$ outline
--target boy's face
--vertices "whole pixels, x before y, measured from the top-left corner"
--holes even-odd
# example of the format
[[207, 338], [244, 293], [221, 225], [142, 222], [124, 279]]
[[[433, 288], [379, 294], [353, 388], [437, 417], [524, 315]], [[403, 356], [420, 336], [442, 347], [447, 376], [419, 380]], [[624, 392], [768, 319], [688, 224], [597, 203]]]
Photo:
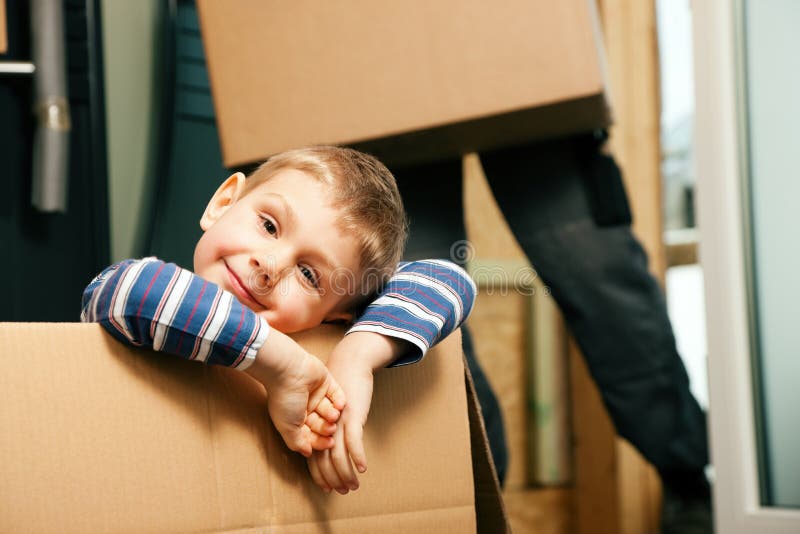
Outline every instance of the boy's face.
[[222, 184], [210, 201], [200, 223], [204, 233], [196, 245], [194, 256], [194, 269], [197, 274], [229, 291], [279, 331], [286, 333], [307, 329], [323, 322], [349, 318], [344, 306], [353, 298], [332, 286], [331, 273], [349, 272], [358, 279], [359, 269], [359, 251], [356, 239], [342, 233], [338, 225], [339, 211], [331, 206], [327, 186], [302, 171], [286, 168], [243, 195], [245, 178], [241, 173], [234, 174]]

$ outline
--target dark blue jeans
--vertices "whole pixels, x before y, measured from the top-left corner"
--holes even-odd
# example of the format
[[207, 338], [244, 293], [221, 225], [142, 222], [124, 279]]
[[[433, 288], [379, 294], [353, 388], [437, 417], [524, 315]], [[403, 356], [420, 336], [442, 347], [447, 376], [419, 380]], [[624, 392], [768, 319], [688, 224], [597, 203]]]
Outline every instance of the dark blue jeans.
[[[619, 435], [632, 443], [663, 474], [701, 471], [708, 461], [705, 415], [690, 392], [687, 373], [678, 354], [660, 286], [647, 270], [647, 256], [631, 231], [629, 208], [618, 168], [612, 158], [600, 152], [601, 139], [591, 134], [481, 154], [481, 161], [495, 197], [514, 234], [543, 282], [548, 285], [583, 353]], [[410, 218], [411, 230], [407, 258], [449, 257], [451, 244], [466, 237], [463, 220], [461, 160], [452, 160], [417, 166], [393, 168]], [[477, 364], [467, 332], [465, 346], [466, 358], [475, 376], [493, 454], [502, 480], [508, 462], [502, 421], [495, 396]]]

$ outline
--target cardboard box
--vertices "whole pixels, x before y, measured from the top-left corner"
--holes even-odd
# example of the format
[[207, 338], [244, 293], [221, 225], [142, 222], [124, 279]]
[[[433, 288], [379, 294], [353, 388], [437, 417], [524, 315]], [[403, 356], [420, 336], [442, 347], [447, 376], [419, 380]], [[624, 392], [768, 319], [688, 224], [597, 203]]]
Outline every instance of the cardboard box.
[[[377, 372], [374, 402], [365, 436], [370, 466], [357, 491], [346, 496], [325, 494], [313, 485], [302, 457], [287, 450], [266, 417], [264, 389], [244, 373], [123, 346], [95, 324], [5, 324], [0, 324], [0, 391], [4, 391], [0, 414], [0, 530], [4, 532], [327, 532], [440, 532], [505, 531], [506, 522], [474, 406], [465, 390], [459, 334], [454, 334], [433, 350], [420, 365]], [[341, 330], [325, 327], [298, 336], [298, 341], [315, 354], [326, 355], [341, 335]]]
[[507, 0], [499, 3], [482, 0], [338, 0], [334, 2], [303, 0], [284, 2], [198, 0], [198, 8], [225, 164], [230, 167], [240, 166], [292, 147], [313, 144], [345, 144], [364, 149], [391, 163], [422, 161], [603, 127], [610, 123], [602, 45], [594, 0]]

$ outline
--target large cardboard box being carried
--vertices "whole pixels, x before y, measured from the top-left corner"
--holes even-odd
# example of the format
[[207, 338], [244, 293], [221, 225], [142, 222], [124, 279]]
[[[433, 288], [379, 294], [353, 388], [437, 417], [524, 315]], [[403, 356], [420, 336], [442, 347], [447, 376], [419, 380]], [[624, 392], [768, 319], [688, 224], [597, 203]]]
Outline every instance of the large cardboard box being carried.
[[595, 0], [505, 0], [496, 3], [483, 0], [294, 0], [287, 2], [198, 0], [198, 6], [224, 160], [228, 167], [240, 166], [292, 147], [313, 144], [348, 144], [369, 151], [389, 163], [429, 160], [608, 126], [610, 119], [602, 46]]
[[[361, 489], [348, 495], [325, 494], [312, 484], [303, 458], [287, 450], [266, 416], [264, 389], [244, 373], [123, 346], [95, 324], [22, 324], [0, 323], [0, 389], [3, 393], [0, 417], [0, 532], [271, 532], [275, 533], [438, 532], [503, 532], [506, 524], [472, 396], [466, 393], [459, 334], [453, 334], [428, 354], [421, 364], [377, 372], [374, 403], [365, 435], [370, 470], [360, 477]], [[296, 339], [312, 353], [325, 356], [341, 336], [342, 330], [323, 326]]]

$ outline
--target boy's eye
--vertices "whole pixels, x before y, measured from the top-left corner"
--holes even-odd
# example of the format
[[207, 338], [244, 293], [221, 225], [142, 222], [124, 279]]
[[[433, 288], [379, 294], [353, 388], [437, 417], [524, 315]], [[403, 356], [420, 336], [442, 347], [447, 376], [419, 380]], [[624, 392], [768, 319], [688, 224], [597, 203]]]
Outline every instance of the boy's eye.
[[266, 218], [262, 218], [262, 224], [266, 232], [271, 235], [275, 235], [277, 232], [277, 228], [273, 222], [272, 220]]
[[310, 268], [304, 265], [300, 265], [299, 268], [301, 272], [304, 277], [309, 283], [315, 287], [318, 285], [317, 276], [315, 272]]

